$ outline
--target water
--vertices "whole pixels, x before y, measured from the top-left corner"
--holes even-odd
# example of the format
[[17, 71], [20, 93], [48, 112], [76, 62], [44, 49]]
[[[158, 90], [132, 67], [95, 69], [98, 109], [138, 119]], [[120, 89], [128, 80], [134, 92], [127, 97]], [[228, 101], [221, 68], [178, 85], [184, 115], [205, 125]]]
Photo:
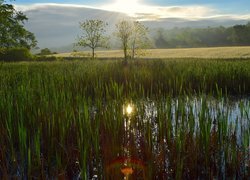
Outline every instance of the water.
[[[176, 98], [170, 97], [163, 99], [124, 99], [101, 102], [97, 102], [93, 106], [92, 101], [86, 103], [80, 107], [74, 120], [68, 120], [69, 126], [71, 122], [78, 122], [79, 128], [73, 127], [69, 134], [72, 138], [67, 142], [75, 141], [74, 147], [74, 151], [67, 156], [73, 163], [69, 166], [72, 170], [72, 179], [228, 179], [247, 179], [250, 175], [250, 98], [246, 97], [242, 98], [222, 98], [218, 99], [207, 96], [180, 97]], [[17, 166], [13, 174], [18, 177], [27, 177], [24, 170], [27, 167], [26, 162]], [[47, 178], [56, 177], [49, 172], [57, 167], [56, 160], [52, 158], [52, 164], [44, 171]], [[43, 153], [47, 153], [41, 150], [40, 158], [43, 159]], [[82, 130], [82, 139], [80, 137], [78, 130]], [[86, 162], [82, 159], [84, 153], [86, 156]], [[81, 146], [83, 153], [80, 152]], [[77, 140], [84, 140], [79, 142]]]
[[[100, 150], [109, 148], [110, 152], [102, 155], [107, 162], [104, 162], [104, 169], [108, 167], [107, 177], [119, 177], [130, 178], [134, 179], [150, 177], [160, 178], [177, 178], [180, 171], [183, 177], [183, 172], [189, 174], [190, 178], [205, 177], [236, 177], [236, 175], [230, 176], [226, 173], [235, 161], [236, 164], [240, 160], [234, 160], [235, 156], [234, 153], [240, 154], [244, 152], [244, 156], [239, 163], [241, 167], [237, 177], [243, 177], [249, 167], [248, 163], [250, 152], [249, 146], [250, 142], [246, 136], [249, 134], [250, 126], [250, 103], [249, 98], [224, 98], [218, 99], [203, 96], [203, 97], [170, 98], [159, 100], [146, 99], [134, 101], [130, 100], [121, 105], [121, 102], [108, 102], [116, 105], [107, 107], [114, 107], [114, 114], [121, 112], [121, 116], [117, 115], [111, 116], [114, 121], [122, 122], [120, 128], [114, 129], [119, 137], [112, 137], [111, 129], [104, 131], [105, 135], [108, 140], [102, 140], [107, 143], [101, 143]], [[106, 108], [99, 108], [95, 111], [104, 114], [108, 113]], [[193, 158], [198, 160], [193, 165], [188, 165]], [[202, 159], [208, 161], [204, 164], [198, 164]], [[197, 176], [194, 169], [202, 171]], [[109, 146], [102, 146], [102, 144], [107, 144], [109, 142]], [[214, 163], [213, 167], [208, 163]], [[192, 154], [192, 148], [194, 148], [194, 152]], [[215, 155], [213, 159], [210, 155]], [[106, 109], [102, 113], [102, 109]]]

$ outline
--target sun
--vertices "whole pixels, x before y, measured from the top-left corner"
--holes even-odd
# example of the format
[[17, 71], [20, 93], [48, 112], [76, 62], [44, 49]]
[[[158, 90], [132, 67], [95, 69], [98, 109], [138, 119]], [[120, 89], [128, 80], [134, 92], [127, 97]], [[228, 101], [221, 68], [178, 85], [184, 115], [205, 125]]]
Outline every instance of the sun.
[[140, 1], [141, 0], [115, 0], [114, 4], [119, 5], [123, 5], [128, 8], [134, 5], [138, 5]]
[[141, 4], [141, 0], [115, 0], [114, 2], [108, 5], [105, 5], [105, 9], [113, 11], [121, 12], [132, 16], [133, 16], [137, 15], [135, 14], [141, 12], [143, 8]]

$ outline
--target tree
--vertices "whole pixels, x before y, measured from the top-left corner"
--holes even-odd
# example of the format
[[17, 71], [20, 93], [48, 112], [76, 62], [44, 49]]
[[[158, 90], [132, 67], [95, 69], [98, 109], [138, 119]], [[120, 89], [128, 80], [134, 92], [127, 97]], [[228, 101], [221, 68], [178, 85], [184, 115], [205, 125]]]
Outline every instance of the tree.
[[142, 52], [141, 50], [146, 47], [149, 43], [149, 40], [147, 36], [148, 30], [143, 24], [137, 21], [128, 21], [125, 20], [121, 21], [117, 24], [116, 25], [117, 30], [116, 35], [121, 41], [124, 54], [124, 58], [126, 62], [129, 56], [133, 59], [134, 59], [136, 55], [142, 54]]
[[133, 30], [132, 25], [130, 21], [123, 20], [123, 21], [118, 22], [116, 25], [117, 30], [116, 35], [121, 41], [124, 54], [124, 58], [126, 62], [128, 58], [129, 41], [132, 35]]
[[249, 45], [250, 35], [250, 29], [248, 25], [235, 25], [234, 27], [233, 25], [233, 30], [231, 38], [234, 44], [237, 45]]
[[166, 48], [168, 44], [166, 40], [165, 41], [164, 33], [164, 29], [163, 28], [159, 28], [156, 33], [157, 33], [155, 37], [155, 46], [158, 48]]
[[10, 4], [6, 4], [4, 0], [0, 0], [0, 44], [2, 48], [9, 48], [24, 47], [28, 49], [32, 49], [31, 48], [36, 46], [37, 42], [35, 38], [34, 34], [28, 31], [24, 28], [24, 22], [28, 20], [28, 18], [21, 12], [16, 10], [13, 5]]
[[39, 55], [44, 55], [42, 56], [47, 55], [58, 54], [56, 52], [52, 52], [49, 48], [43, 48], [45, 49], [41, 49], [40, 53], [36, 54]]
[[33, 56], [32, 55], [28, 49], [23, 47], [14, 47], [12, 48], [5, 49], [1, 52], [0, 53], [0, 61], [26, 61], [33, 60]]
[[92, 52], [92, 57], [94, 60], [95, 56], [95, 49], [99, 47], [102, 47], [107, 48], [108, 42], [108, 38], [103, 34], [106, 32], [105, 28], [108, 24], [100, 20], [87, 20], [84, 22], [80, 22], [80, 28], [83, 32], [82, 31], [83, 35], [79, 37], [78, 36], [78, 40], [77, 45], [80, 46], [87, 47], [91, 48]]
[[134, 59], [136, 55], [142, 55], [143, 53], [142, 49], [144, 49], [148, 47], [149, 43], [149, 39], [147, 35], [148, 31], [148, 28], [143, 25], [143, 24], [138, 21], [134, 21], [132, 25], [132, 29], [131, 42], [130, 41], [131, 47], [131, 58]]

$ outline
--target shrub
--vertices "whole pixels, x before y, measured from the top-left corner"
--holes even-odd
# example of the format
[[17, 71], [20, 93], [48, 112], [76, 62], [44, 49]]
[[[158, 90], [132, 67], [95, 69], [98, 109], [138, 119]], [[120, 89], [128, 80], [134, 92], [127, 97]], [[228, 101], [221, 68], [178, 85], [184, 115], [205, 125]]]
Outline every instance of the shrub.
[[58, 58], [54, 56], [36, 56], [35, 59], [37, 61], [55, 61], [59, 59], [60, 58]]
[[57, 54], [57, 52], [53, 52], [49, 49], [47, 48], [43, 48], [45, 49], [41, 49], [40, 53], [36, 54], [39, 55], [43, 55], [41, 56], [48, 55]]
[[1, 49], [0, 52], [0, 60], [3, 61], [29, 61], [33, 59], [31, 54], [29, 50], [26, 48], [10, 48], [6, 49]]

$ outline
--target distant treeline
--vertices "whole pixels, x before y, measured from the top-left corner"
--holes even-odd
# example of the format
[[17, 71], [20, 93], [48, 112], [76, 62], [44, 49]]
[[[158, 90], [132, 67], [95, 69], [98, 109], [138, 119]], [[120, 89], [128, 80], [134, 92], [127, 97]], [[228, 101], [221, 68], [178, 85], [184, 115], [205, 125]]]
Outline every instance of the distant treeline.
[[153, 34], [153, 38], [154, 42], [156, 48], [167, 48], [190, 47], [202, 47], [225, 46], [245, 46], [250, 45], [250, 22], [245, 25], [236, 25], [232, 27], [224, 27], [222, 26], [218, 27], [196, 28], [176, 28], [169, 30], [161, 28], [155, 30]]

